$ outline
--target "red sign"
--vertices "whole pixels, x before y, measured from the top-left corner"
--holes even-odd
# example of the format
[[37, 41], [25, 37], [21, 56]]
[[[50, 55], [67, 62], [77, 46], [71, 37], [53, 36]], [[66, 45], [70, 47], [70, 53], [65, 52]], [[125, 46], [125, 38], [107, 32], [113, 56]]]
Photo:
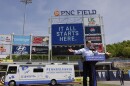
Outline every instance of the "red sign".
[[0, 46], [0, 52], [6, 52], [6, 48], [5, 50], [4, 46]]
[[101, 35], [88, 35], [87, 37], [86, 35], [86, 40], [89, 41], [91, 41], [93, 43], [102, 43], [102, 39]]
[[33, 40], [33, 44], [42, 44], [43, 42], [43, 37], [34, 37]]
[[103, 52], [103, 45], [101, 44], [93, 44], [94, 48], [99, 52]]

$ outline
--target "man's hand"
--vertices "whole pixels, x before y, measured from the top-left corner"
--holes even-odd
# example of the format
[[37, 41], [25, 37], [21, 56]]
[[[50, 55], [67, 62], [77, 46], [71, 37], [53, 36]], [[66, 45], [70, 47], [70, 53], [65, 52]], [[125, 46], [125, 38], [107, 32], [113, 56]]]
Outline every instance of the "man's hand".
[[112, 53], [107, 52], [104, 54], [110, 55]]
[[75, 51], [71, 48], [67, 50], [70, 52], [74, 52]]

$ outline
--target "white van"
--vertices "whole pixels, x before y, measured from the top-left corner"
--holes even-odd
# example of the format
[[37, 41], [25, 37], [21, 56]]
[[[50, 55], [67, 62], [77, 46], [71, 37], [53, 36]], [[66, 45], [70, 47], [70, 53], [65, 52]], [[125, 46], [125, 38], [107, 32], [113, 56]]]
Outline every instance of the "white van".
[[75, 77], [74, 70], [74, 65], [64, 64], [45, 64], [47, 65], [37, 64], [38, 65], [34, 64], [9, 64], [7, 70], [7, 72], [5, 78], [5, 86], [16, 86], [16, 85], [18, 86], [22, 84], [25, 85], [31, 84], [33, 85], [38, 84], [36, 85], [41, 84], [47, 84], [54, 85], [64, 83], [69, 83], [73, 82]]

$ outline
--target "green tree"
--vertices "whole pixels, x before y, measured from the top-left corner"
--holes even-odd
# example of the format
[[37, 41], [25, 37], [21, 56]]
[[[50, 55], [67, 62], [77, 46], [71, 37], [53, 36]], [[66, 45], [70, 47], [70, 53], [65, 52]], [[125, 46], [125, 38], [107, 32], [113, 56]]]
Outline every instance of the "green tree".
[[113, 45], [107, 45], [107, 47], [106, 48], [109, 53], [111, 53], [111, 57], [115, 57], [116, 56], [116, 52], [114, 51], [116, 51], [116, 47]]
[[107, 45], [106, 47], [107, 51], [111, 53], [111, 57], [129, 57], [129, 54], [128, 47], [130, 47], [130, 40], [128, 40], [126, 41], [120, 42], [112, 44]]
[[125, 57], [130, 58], [130, 47], [125, 47], [122, 52]]

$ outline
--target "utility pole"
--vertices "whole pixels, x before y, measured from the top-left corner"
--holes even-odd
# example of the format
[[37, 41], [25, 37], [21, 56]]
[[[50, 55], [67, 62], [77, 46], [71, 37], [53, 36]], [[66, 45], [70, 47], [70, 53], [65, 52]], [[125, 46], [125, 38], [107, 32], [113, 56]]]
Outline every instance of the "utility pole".
[[21, 3], [22, 1], [25, 5], [24, 11], [24, 15], [23, 28], [23, 34], [24, 36], [25, 32], [24, 29], [25, 31], [25, 26], [26, 14], [26, 8], [27, 4], [32, 3], [32, 0], [20, 0]]

